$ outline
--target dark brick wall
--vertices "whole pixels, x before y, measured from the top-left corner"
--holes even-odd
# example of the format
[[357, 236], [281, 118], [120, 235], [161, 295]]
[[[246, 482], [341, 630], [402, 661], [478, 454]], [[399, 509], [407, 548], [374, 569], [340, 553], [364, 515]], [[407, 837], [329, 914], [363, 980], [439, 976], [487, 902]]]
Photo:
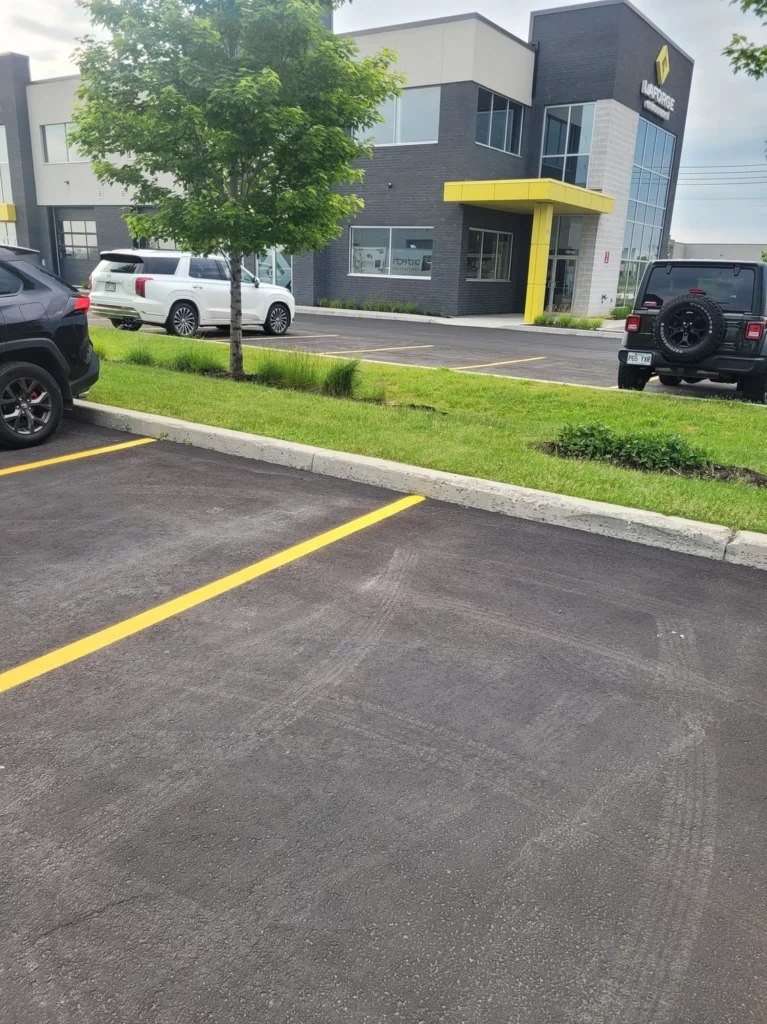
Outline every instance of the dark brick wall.
[[[516, 311], [522, 308], [518, 298], [520, 277], [526, 278], [531, 218], [515, 217], [478, 209], [465, 213], [462, 207], [442, 201], [445, 181], [522, 177], [525, 159], [477, 145], [474, 140], [478, 84], [466, 82], [442, 86], [438, 144], [376, 148], [373, 159], [365, 162], [365, 182], [354, 191], [365, 199], [365, 206], [353, 223], [357, 226], [432, 226], [434, 230], [434, 250], [431, 281], [349, 276], [349, 225], [345, 226], [342, 237], [313, 258], [312, 274], [303, 257], [294, 262], [295, 291], [298, 302], [308, 304], [318, 297], [419, 303], [423, 308], [446, 315]], [[515, 231], [513, 284], [470, 284], [464, 280], [469, 225]], [[527, 110], [523, 127], [522, 153], [531, 128]], [[313, 275], [313, 292], [308, 278]], [[529, 240], [523, 250], [523, 237]]]
[[[55, 214], [56, 220], [92, 220], [96, 222], [97, 241], [99, 250], [131, 247], [133, 243], [128, 228], [121, 216], [123, 207], [111, 206], [98, 206], [96, 207], [56, 207], [54, 212], [51, 208], [51, 220]], [[59, 261], [59, 274], [68, 281], [79, 286], [89, 275], [99, 260], [63, 259]]]
[[23, 55], [7, 53], [0, 55], [0, 124], [5, 126], [9, 156], [11, 186], [17, 219], [16, 224], [18, 244], [40, 250], [49, 267], [50, 249], [44, 215], [37, 206], [33, 169], [26, 92], [26, 86], [30, 79], [29, 59]]
[[[618, 0], [614, 3], [598, 4], [586, 9], [575, 8], [534, 15], [532, 22], [532, 40], [538, 47], [533, 124], [526, 171], [530, 177], [538, 176], [544, 108], [550, 105], [614, 99], [649, 121], [676, 135], [677, 141], [667, 218], [667, 233], [671, 222], [693, 71], [692, 61], [651, 26], [629, 5]], [[644, 98], [640, 90], [643, 79], [655, 83], [655, 60], [664, 44], [669, 44], [671, 70], [663, 89], [676, 99], [676, 109], [667, 123], [643, 108]]]

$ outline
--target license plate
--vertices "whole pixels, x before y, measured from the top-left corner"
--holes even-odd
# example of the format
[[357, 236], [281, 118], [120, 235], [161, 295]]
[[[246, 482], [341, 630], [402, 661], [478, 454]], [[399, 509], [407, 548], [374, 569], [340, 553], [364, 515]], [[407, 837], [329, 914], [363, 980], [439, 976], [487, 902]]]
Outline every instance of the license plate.
[[105, 282], [105, 290], [109, 292], [116, 292], [116, 282]]
[[630, 352], [627, 356], [627, 363], [633, 365], [652, 366], [652, 353]]

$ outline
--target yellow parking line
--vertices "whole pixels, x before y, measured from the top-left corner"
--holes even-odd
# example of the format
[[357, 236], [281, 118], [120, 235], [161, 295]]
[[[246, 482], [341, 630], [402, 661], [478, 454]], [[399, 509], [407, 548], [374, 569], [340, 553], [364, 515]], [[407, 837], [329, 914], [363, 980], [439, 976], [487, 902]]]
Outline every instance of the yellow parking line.
[[413, 494], [253, 564], [245, 568], [93, 634], [0, 674], [0, 693], [73, 662], [243, 585], [281, 567], [397, 514], [425, 500]]
[[478, 364], [467, 366], [452, 367], [449, 369], [458, 370], [468, 370], [501, 366], [544, 360], [547, 357], [530, 357], [528, 358], [515, 359], [506, 361], [483, 364]]
[[432, 348], [435, 345], [427, 344], [422, 345], [396, 346], [389, 347], [352, 349], [321, 352], [317, 354], [328, 356], [335, 355], [353, 355], [361, 353], [411, 350]]
[[45, 467], [56, 464], [68, 462], [152, 443], [157, 440], [153, 438], [142, 438], [136, 440], [96, 449], [79, 452], [40, 461], [0, 469], [0, 476], [9, 475]]

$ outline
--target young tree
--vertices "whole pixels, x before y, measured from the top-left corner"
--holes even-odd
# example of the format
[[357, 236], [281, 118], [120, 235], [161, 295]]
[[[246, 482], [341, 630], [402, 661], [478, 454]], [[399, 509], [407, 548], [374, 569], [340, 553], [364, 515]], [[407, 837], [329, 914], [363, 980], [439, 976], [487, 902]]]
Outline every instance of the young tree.
[[342, 187], [361, 181], [363, 172], [351, 164], [371, 151], [360, 139], [377, 120], [380, 103], [398, 93], [402, 79], [390, 70], [395, 56], [387, 50], [362, 60], [353, 41], [335, 36], [326, 27], [327, 14], [343, 0], [78, 0], [102, 34], [84, 39], [77, 56], [83, 79], [76, 114], [76, 143], [102, 181], [125, 185], [135, 208], [123, 215], [135, 237], [170, 238], [193, 254], [225, 253], [231, 268], [231, 373], [243, 373], [241, 278], [243, 256], [281, 244], [288, 254], [319, 249], [341, 233], [340, 221], [355, 215], [363, 201]]
[[[761, 79], [767, 75], [767, 44], [759, 44], [749, 41], [746, 36], [734, 34], [730, 43], [724, 50], [724, 54], [730, 58], [731, 65], [736, 72], [741, 71], [756, 79]], [[752, 13], [761, 19], [763, 26], [767, 21], [767, 0], [731, 0], [745, 13]]]

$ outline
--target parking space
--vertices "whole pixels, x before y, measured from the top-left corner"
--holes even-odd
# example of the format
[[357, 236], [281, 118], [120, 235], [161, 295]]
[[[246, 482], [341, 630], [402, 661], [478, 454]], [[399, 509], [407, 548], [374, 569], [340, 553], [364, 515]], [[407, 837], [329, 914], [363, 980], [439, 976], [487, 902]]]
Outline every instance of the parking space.
[[[756, 571], [453, 507], [197, 449], [156, 442], [0, 477], [5, 517], [0, 543], [5, 599], [0, 647], [0, 817], [3, 851], [0, 945], [4, 1018], [18, 1024], [190, 1024], [196, 1021], [325, 1024], [594, 1021], [743, 1022], [765, 1018], [766, 838], [767, 699], [764, 694], [763, 577]], [[119, 433], [71, 424], [34, 458], [107, 447], [127, 440]], [[8, 672], [63, 648], [70, 654], [22, 681]], [[128, 621], [138, 626], [81, 649], [68, 646]], [[196, 593], [153, 622], [141, 614]], [[19, 465], [18, 453], [1, 453], [0, 468]]]
[[[509, 328], [460, 327], [438, 324], [301, 314], [289, 334], [282, 338], [269, 337], [258, 331], [245, 333], [244, 344], [256, 347], [297, 349], [335, 356], [345, 356], [378, 362], [430, 367], [447, 367], [462, 371], [617, 389], [617, 353], [622, 343], [620, 338], [597, 332], [587, 336], [570, 334], [566, 330], [556, 333], [522, 331]], [[708, 382], [669, 389], [653, 378], [645, 390], [687, 398], [716, 398], [740, 401], [740, 396], [733, 386]], [[205, 340], [225, 345], [227, 333], [210, 329], [203, 332]], [[163, 332], [161, 328], [143, 328], [146, 333]], [[93, 320], [95, 326], [108, 326], [107, 321]]]

